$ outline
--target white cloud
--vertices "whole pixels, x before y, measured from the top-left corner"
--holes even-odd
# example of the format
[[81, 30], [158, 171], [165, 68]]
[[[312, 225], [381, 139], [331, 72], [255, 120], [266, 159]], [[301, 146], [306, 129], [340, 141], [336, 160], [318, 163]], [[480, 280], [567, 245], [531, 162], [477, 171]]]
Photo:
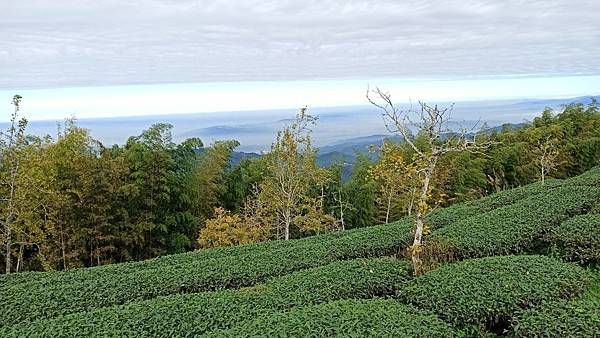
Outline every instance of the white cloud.
[[529, 1], [507, 0], [458, 1], [392, 0], [369, 1], [223, 0], [182, 1], [168, 0], [52, 0], [3, 1], [0, 25], [0, 89], [39, 88], [90, 85], [255, 80], [335, 79], [388, 77], [403, 78], [458, 78], [528, 74], [551, 75], [600, 74], [600, 23], [597, 19], [600, 3], [596, 0]]

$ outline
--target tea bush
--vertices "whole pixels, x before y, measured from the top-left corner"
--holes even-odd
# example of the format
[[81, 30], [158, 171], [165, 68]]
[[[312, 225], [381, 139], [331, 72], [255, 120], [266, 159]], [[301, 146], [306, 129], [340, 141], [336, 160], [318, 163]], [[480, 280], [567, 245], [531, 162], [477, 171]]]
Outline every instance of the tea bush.
[[232, 329], [216, 333], [211, 337], [361, 337], [452, 337], [457, 336], [452, 328], [430, 313], [416, 309], [412, 307], [393, 300], [374, 299], [370, 300], [343, 300], [312, 306], [296, 308], [288, 312], [277, 313], [248, 322]]
[[473, 259], [446, 265], [411, 280], [399, 287], [396, 297], [419, 308], [430, 310], [448, 322], [461, 326], [475, 325], [501, 333], [508, 328], [510, 319], [517, 310], [540, 304], [545, 301], [552, 301], [572, 297], [580, 294], [590, 281], [590, 276], [586, 271], [576, 265], [543, 256], [505, 256]]
[[117, 306], [103, 308], [15, 326], [0, 331], [0, 336], [4, 337], [106, 336], [143, 336], [147, 337], [172, 336], [194, 336], [207, 333], [213, 330], [230, 328], [241, 322], [298, 305], [316, 304], [343, 298], [368, 298], [392, 294], [396, 285], [404, 282], [410, 278], [409, 262], [388, 258], [378, 259], [363, 259], [336, 262], [325, 266], [305, 270], [275, 278], [264, 284], [238, 290], [226, 290], [194, 294], [175, 295]]
[[600, 259], [600, 214], [587, 214], [574, 217], [549, 230], [544, 239], [564, 258], [582, 263], [597, 263]]
[[547, 302], [540, 306], [525, 310], [517, 315], [513, 323], [513, 335], [517, 337], [598, 337], [600, 334], [600, 282], [596, 282], [593, 286], [588, 289], [582, 297], [566, 301], [552, 302]]
[[459, 250], [459, 254], [463, 257], [476, 257], [513, 254], [532, 250], [545, 232], [574, 215], [584, 213], [600, 201], [600, 187], [570, 186], [572, 187], [558, 187], [550, 190], [546, 193], [532, 196], [513, 204], [476, 215], [437, 230], [432, 233], [432, 238], [444, 237]]
[[[5, 311], [0, 312], [0, 327], [12, 322], [29, 321], [136, 301], [172, 294], [207, 291], [248, 286], [262, 282], [271, 277], [279, 276], [300, 270], [324, 265], [338, 260], [394, 254], [410, 242], [412, 222], [405, 220], [397, 223], [353, 230], [333, 235], [318, 236], [287, 245], [266, 243], [262, 246], [255, 244], [250, 252], [245, 246], [235, 247], [243, 253], [213, 257], [204, 252], [175, 255], [144, 262], [74, 270], [65, 272], [45, 274], [43, 278], [26, 281], [21, 280], [13, 285], [8, 281], [0, 287], [0, 300]], [[235, 248], [227, 250], [236, 252]]]
[[434, 228], [441, 228], [455, 223], [473, 216], [516, 203], [526, 198], [536, 195], [546, 193], [561, 183], [561, 180], [547, 180], [543, 186], [541, 183], [533, 183], [525, 186], [499, 192], [473, 201], [469, 201], [457, 204], [447, 208], [439, 209], [434, 210], [427, 218], [427, 222]]

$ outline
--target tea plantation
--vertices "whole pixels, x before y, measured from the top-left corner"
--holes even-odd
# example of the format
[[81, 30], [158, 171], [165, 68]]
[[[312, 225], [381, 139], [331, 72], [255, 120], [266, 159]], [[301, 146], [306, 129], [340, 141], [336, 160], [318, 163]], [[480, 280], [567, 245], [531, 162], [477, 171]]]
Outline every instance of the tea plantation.
[[600, 256], [600, 167], [570, 179], [551, 180], [501, 192], [478, 200], [436, 210], [428, 216], [428, 223], [433, 232], [426, 239], [446, 242], [454, 253], [454, 260], [414, 278], [405, 254], [412, 237], [412, 223], [408, 218], [389, 225], [379, 225], [296, 240], [271, 242], [206, 250], [138, 262], [51, 273], [28, 273], [0, 276], [0, 337], [134, 337], [259, 337], [331, 337], [469, 337], [492, 336], [535, 337], [600, 337], [600, 274], [597, 267]]

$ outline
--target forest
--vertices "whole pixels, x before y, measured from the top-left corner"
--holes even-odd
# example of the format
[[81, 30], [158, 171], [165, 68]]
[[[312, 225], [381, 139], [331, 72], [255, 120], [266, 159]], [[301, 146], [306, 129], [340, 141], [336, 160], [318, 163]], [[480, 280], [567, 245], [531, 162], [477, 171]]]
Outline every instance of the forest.
[[[158, 122], [121, 145], [103, 145], [71, 118], [58, 126], [56, 134], [40, 137], [28, 133], [26, 115], [20, 109], [23, 97], [16, 95], [12, 102], [14, 112], [9, 129], [2, 132], [0, 142], [0, 235], [2, 272], [53, 271], [140, 260], [201, 249], [271, 241], [277, 243], [309, 236], [338, 233], [342, 230], [395, 222], [408, 215], [419, 219], [449, 205], [473, 200], [508, 189], [554, 178], [563, 179], [578, 175], [600, 164], [600, 109], [595, 101], [589, 105], [571, 104], [558, 111], [547, 109], [532, 121], [518, 126], [509, 125], [477, 131], [465, 131], [458, 140], [474, 139], [478, 142], [453, 143], [454, 132], [429, 133], [422, 128], [416, 133], [397, 120], [393, 131], [408, 141], [389, 141], [368, 150], [377, 153], [376, 160], [362, 153], [347, 179], [342, 173], [348, 163], [339, 162], [325, 168], [316, 164], [317, 148], [312, 145], [311, 130], [318, 121], [317, 113], [301, 108], [294, 121], [276, 135], [270, 151], [259, 157], [232, 161], [232, 155], [239, 143], [232, 139], [207, 145], [195, 137], [179, 143], [172, 142], [171, 125]], [[383, 118], [393, 122], [397, 112], [386, 111], [385, 95], [379, 95], [385, 103], [371, 102], [382, 109]], [[421, 112], [444, 112], [423, 104]], [[426, 235], [432, 231], [424, 221], [419, 231]], [[432, 174], [423, 185], [429, 168]]]

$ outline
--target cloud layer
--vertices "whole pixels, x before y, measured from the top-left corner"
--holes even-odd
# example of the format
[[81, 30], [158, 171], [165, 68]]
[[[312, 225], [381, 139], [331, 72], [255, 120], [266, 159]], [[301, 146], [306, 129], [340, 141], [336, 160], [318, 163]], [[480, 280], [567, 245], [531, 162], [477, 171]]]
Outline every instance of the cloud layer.
[[347, 1], [297, 0], [204, 0], [200, 1], [152, 0], [19, 0], [2, 4], [3, 14], [0, 23], [0, 89], [44, 88], [74, 86], [218, 81], [332, 79], [396, 77], [403, 78], [459, 78], [501, 76], [538, 76], [600, 74], [600, 0], [529, 1], [507, 0], [456, 1], [396, 0]]

